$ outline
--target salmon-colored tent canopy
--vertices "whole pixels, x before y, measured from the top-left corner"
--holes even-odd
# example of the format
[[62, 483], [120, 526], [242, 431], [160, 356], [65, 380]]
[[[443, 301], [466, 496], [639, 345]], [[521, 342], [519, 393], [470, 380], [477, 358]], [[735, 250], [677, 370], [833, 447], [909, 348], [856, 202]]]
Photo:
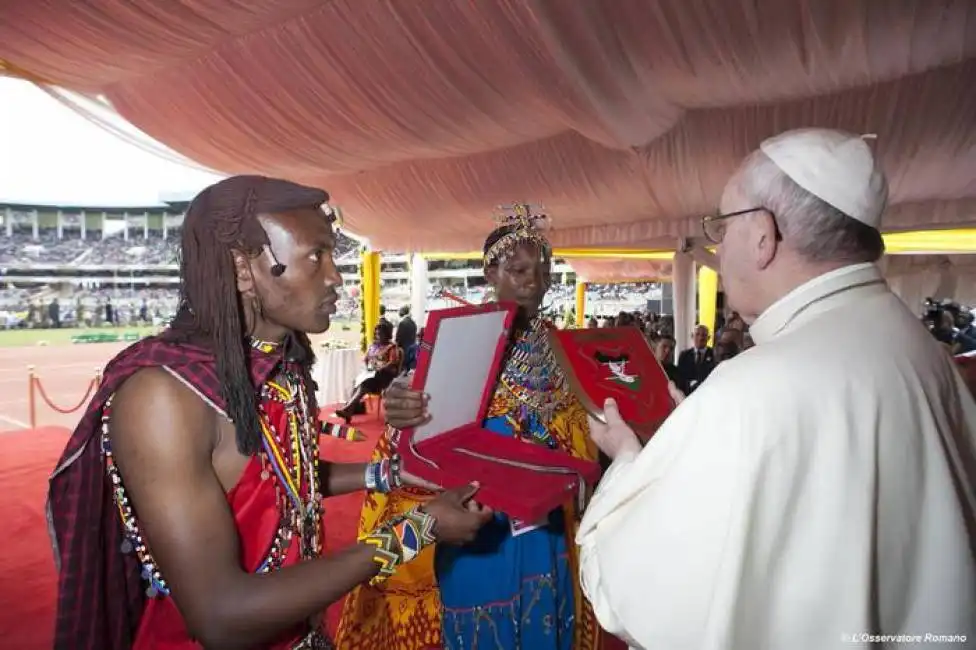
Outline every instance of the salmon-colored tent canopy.
[[293, 0], [122, 2], [115, 0], [6, 0], [0, 9], [0, 58], [21, 75], [108, 99], [120, 114], [150, 135], [200, 163], [229, 173], [256, 172], [312, 183], [329, 189], [351, 229], [392, 250], [470, 250], [480, 247], [496, 205], [517, 200], [544, 204], [553, 221], [552, 239], [557, 246], [613, 246], [673, 248], [678, 237], [697, 234], [698, 215], [715, 209], [724, 184], [740, 158], [767, 136], [800, 126], [828, 126], [875, 134], [893, 188], [886, 230], [976, 224], [976, 3], [969, 0], [602, 0]]

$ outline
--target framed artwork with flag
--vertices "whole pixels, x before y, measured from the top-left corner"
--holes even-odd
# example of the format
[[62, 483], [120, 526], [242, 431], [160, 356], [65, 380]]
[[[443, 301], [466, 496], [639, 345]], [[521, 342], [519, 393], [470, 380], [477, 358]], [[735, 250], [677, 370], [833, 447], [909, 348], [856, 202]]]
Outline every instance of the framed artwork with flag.
[[608, 398], [614, 398], [623, 418], [642, 439], [649, 439], [675, 406], [668, 389], [669, 380], [642, 331], [638, 327], [629, 326], [616, 328], [597, 328], [577, 330], [554, 330], [550, 332], [553, 353], [567, 375], [571, 387], [589, 413], [603, 422], [603, 405]]
[[396, 444], [404, 471], [446, 489], [479, 481], [478, 501], [517, 520], [538, 521], [554, 509], [575, 498], [582, 500], [587, 484], [593, 485], [599, 478], [600, 468], [597, 463], [577, 459], [563, 452], [489, 431], [482, 426], [497, 384], [500, 368], [506, 352], [517, 307], [513, 304], [498, 303], [438, 310], [429, 314], [421, 343], [412, 388], [429, 394], [429, 423], [399, 432]]

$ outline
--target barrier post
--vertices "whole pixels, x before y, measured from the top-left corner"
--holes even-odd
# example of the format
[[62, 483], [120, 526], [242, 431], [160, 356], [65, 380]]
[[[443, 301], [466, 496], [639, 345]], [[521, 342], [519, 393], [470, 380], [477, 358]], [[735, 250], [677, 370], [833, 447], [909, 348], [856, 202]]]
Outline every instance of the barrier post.
[[34, 365], [28, 365], [28, 396], [29, 418], [29, 422], [32, 429], [36, 428], [36, 414], [35, 391], [35, 384], [36, 378]]

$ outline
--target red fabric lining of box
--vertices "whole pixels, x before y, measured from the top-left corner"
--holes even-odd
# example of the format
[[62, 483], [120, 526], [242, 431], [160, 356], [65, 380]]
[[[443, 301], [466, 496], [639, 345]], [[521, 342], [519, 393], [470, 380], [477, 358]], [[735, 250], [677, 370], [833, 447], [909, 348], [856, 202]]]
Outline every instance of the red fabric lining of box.
[[[507, 335], [515, 315], [514, 305], [491, 305], [463, 307], [432, 312], [429, 316], [413, 385], [416, 390], [422, 390], [426, 381], [439, 327], [443, 320], [493, 311], [508, 310], [504, 331], [500, 335], [494, 359], [486, 380], [478, 413], [478, 420], [413, 444], [414, 430], [407, 430], [402, 433], [400, 452], [406, 469], [420, 478], [450, 489], [476, 480], [482, 485], [476, 500], [490, 507], [525, 521], [535, 521], [578, 495], [580, 479], [592, 484], [599, 478], [600, 469], [598, 464], [573, 458], [565, 453], [500, 435], [482, 428], [508, 342]], [[465, 451], [502, 460], [532, 465], [539, 467], [519, 467], [469, 455]], [[540, 467], [566, 468], [566, 473], [547, 472]]]

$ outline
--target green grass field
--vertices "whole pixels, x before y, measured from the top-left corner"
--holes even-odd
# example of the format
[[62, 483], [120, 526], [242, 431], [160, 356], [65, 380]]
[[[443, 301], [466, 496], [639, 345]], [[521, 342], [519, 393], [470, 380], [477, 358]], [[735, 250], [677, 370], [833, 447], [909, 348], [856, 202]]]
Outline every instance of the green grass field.
[[[90, 334], [118, 333], [121, 337], [128, 333], [137, 333], [140, 337], [156, 333], [161, 328], [155, 327], [117, 327], [119, 328], [36, 329], [0, 330], [0, 347], [25, 347], [41, 345], [47, 345], [54, 346], [71, 344], [72, 337]], [[339, 339], [357, 345], [359, 338], [359, 321], [354, 321], [336, 322], [329, 332], [312, 338], [317, 344], [329, 339]]]
[[15, 347], [45, 345], [59, 345], [70, 344], [72, 336], [112, 332], [121, 335], [128, 333], [135, 333], [141, 336], [145, 336], [156, 332], [160, 328], [148, 327], [120, 327], [112, 329], [107, 328], [51, 329], [38, 329], [6, 330], [0, 331], [0, 347]]

